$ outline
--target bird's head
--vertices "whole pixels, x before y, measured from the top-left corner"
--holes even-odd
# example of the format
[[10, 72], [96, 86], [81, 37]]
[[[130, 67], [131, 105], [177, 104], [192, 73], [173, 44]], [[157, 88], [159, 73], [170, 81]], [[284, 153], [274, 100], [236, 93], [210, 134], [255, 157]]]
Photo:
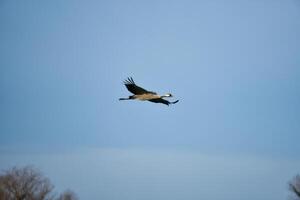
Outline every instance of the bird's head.
[[172, 97], [174, 96], [170, 93], [166, 93], [168, 94], [163, 95], [163, 97]]

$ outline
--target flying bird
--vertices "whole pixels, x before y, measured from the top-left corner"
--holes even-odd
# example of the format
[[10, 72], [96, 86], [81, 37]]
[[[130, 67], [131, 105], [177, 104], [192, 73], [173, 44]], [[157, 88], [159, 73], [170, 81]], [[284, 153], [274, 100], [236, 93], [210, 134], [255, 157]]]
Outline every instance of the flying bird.
[[135, 100], [135, 99], [143, 101], [149, 101], [155, 103], [161, 103], [169, 106], [169, 104], [174, 104], [178, 102], [180, 100], [177, 100], [173, 102], [168, 101], [163, 98], [168, 97], [173, 97], [172, 94], [168, 93], [164, 95], [159, 95], [155, 92], [146, 90], [143, 88], [136, 85], [132, 78], [133, 77], [131, 77], [124, 81], [124, 84], [128, 90], [129, 91], [135, 95], [132, 95], [127, 98], [119, 98], [119, 100]]

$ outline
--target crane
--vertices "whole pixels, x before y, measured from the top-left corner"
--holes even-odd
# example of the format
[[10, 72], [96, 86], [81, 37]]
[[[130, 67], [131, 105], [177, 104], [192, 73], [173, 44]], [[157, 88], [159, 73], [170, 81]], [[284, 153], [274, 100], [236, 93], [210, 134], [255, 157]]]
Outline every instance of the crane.
[[155, 92], [151, 91], [149, 91], [135, 84], [135, 83], [132, 78], [133, 77], [130, 77], [124, 81], [124, 84], [128, 90], [129, 91], [134, 94], [126, 98], [119, 98], [119, 100], [134, 100], [149, 101], [155, 103], [161, 103], [169, 106], [170, 104], [174, 104], [178, 102], [180, 100], [178, 100], [171, 102], [167, 100], [163, 99], [165, 98], [172, 97], [174, 96], [170, 93], [168, 93], [164, 95], [159, 95]]

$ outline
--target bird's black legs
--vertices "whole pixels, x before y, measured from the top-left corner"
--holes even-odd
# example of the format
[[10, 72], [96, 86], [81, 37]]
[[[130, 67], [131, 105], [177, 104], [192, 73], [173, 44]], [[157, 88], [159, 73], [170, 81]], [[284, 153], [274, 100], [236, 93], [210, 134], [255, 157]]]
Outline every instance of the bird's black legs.
[[128, 98], [119, 98], [119, 100], [133, 100], [134, 99], [133, 96], [129, 96]]
[[119, 100], [132, 100], [129, 98], [119, 98]]

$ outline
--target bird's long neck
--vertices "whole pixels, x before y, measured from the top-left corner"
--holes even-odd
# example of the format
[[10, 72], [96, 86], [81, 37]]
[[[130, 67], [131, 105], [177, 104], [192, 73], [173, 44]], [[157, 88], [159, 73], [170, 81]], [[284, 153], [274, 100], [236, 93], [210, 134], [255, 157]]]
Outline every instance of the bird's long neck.
[[166, 95], [162, 95], [161, 98], [170, 97], [170, 95], [168, 94], [164, 94]]

